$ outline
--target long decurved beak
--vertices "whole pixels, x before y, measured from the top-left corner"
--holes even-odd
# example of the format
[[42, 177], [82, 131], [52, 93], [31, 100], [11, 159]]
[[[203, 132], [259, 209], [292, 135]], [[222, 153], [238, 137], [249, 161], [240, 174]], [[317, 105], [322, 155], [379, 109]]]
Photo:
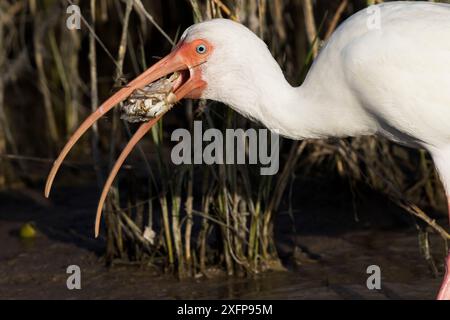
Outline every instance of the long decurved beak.
[[[176, 103], [191, 93], [205, 86], [205, 82], [202, 81], [198, 71], [193, 68], [189, 56], [184, 55], [186, 45], [180, 44], [174, 51], [144, 72], [125, 87], [121, 89], [108, 99], [93, 113], [88, 117], [72, 135], [55, 161], [46, 181], [45, 190], [45, 197], [49, 197], [52, 185], [55, 177], [63, 161], [71, 149], [85, 132], [99, 119], [114, 107], [129, 97], [136, 89], [141, 89], [153, 82], [174, 72], [185, 70], [189, 70], [191, 76], [174, 91]], [[108, 192], [118, 171], [128, 155], [137, 143], [158, 121], [164, 115], [161, 115], [156, 118], [148, 122], [142, 124], [122, 152], [114, 166], [104, 186], [98, 206], [95, 227], [95, 235], [97, 238], [99, 231], [99, 227], [102, 209]]]

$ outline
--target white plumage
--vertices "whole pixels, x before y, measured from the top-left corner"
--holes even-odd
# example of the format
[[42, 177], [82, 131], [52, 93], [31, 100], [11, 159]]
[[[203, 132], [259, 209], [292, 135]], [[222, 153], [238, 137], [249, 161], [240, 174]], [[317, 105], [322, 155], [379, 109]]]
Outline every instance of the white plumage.
[[444, 145], [450, 142], [450, 127], [447, 123], [450, 118], [450, 43], [441, 32], [446, 29], [450, 30], [450, 6], [443, 4], [402, 2], [380, 4], [381, 29], [368, 30], [368, 13], [364, 10], [354, 15], [341, 25], [321, 51], [302, 86], [295, 88], [288, 84], [281, 70], [265, 45], [257, 36], [245, 27], [229, 20], [214, 20], [195, 25], [186, 31], [186, 39], [207, 38], [217, 47], [210, 59], [202, 66], [204, 79], [209, 84], [201, 97], [226, 103], [242, 114], [256, 119], [270, 128], [280, 129], [287, 136], [293, 138], [315, 138], [333, 136], [352, 136], [379, 133], [399, 142], [427, 148]]
[[[47, 181], [46, 192], [47, 197], [55, 175], [64, 158], [79, 138], [97, 119], [136, 90], [174, 71], [186, 71], [175, 91], [177, 101], [185, 97], [210, 99], [225, 103], [245, 116], [259, 121], [271, 129], [293, 139], [340, 137], [379, 134], [399, 143], [426, 149], [431, 153], [448, 195], [450, 193], [450, 5], [427, 2], [402, 2], [398, 1], [371, 7], [370, 11], [364, 10], [354, 15], [342, 24], [324, 46], [302, 85], [296, 88], [289, 84], [264, 42], [244, 26], [228, 20], [218, 19], [194, 25], [185, 32], [178, 46], [172, 53], [149, 69], [109, 99], [81, 125], [71, 138], [56, 161]], [[97, 235], [103, 203], [115, 175], [128, 154], [139, 140], [167, 110], [157, 110], [158, 118], [143, 124], [119, 157], [104, 188], [97, 213], [96, 230]], [[450, 299], [450, 276], [447, 272], [438, 299]], [[371, 24], [374, 13], [380, 24]], [[447, 260], [447, 271], [450, 267], [450, 254]]]

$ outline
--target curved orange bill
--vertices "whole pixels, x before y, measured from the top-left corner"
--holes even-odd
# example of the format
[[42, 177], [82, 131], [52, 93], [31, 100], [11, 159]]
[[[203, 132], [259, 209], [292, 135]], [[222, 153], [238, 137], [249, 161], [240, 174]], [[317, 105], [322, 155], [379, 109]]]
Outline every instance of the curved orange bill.
[[106, 182], [103, 188], [100, 199], [98, 203], [95, 222], [95, 236], [97, 239], [99, 232], [100, 222], [104, 204], [111, 186], [116, 176], [122, 165], [135, 146], [143, 137], [159, 120], [163, 115], [162, 113], [161, 115], [141, 125], [125, 147], [111, 170]]
[[168, 56], [157, 63], [116, 93], [106, 101], [93, 113], [86, 119], [74, 133], [69, 140], [54, 163], [52, 168], [48, 176], [45, 188], [45, 197], [49, 198], [49, 196], [54, 179], [63, 161], [73, 146], [88, 129], [100, 118], [118, 104], [130, 96], [135, 90], [140, 89], [153, 82], [173, 72], [182, 70], [187, 67], [181, 62], [181, 59], [177, 59], [176, 50]]
[[[55, 161], [46, 181], [45, 190], [45, 198], [49, 196], [54, 179], [63, 161], [71, 149], [85, 132], [99, 119], [106, 113], [121, 102], [128, 98], [135, 90], [143, 88], [151, 83], [172, 73], [182, 71], [189, 71], [174, 84], [175, 102], [179, 102], [182, 98], [192, 96], [192, 94], [202, 90], [206, 84], [201, 78], [200, 70], [191, 66], [196, 65], [190, 54], [192, 45], [188, 43], [184, 44], [183, 43], [176, 47], [174, 51], [154, 65], [108, 99], [93, 113], [84, 121], [71, 137]], [[157, 122], [163, 116], [161, 115], [148, 122], [142, 124], [123, 151], [114, 166], [104, 187], [98, 207], [95, 228], [95, 235], [98, 235], [101, 213], [108, 191], [118, 171], [128, 155], [137, 143]]]

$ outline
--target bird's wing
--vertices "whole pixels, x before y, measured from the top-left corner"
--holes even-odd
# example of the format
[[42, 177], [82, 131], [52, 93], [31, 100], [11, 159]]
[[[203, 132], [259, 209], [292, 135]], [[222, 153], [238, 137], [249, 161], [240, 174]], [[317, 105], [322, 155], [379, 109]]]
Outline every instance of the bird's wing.
[[[367, 111], [388, 125], [428, 144], [450, 143], [450, 6], [429, 4], [402, 6], [398, 5], [381, 7], [381, 23], [379, 29], [362, 32], [350, 39], [338, 50], [342, 71], [348, 84]], [[365, 21], [361, 15], [359, 20], [354, 21], [347, 27], [363, 27]], [[343, 39], [337, 39], [343, 43]]]

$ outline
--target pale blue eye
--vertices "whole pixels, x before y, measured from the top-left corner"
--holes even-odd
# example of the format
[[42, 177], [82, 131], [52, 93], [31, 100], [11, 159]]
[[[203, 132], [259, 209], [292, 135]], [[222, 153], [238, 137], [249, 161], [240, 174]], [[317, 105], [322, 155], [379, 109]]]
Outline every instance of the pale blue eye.
[[202, 44], [200, 45], [198, 45], [196, 49], [197, 53], [201, 54], [205, 54], [207, 50], [206, 46]]

